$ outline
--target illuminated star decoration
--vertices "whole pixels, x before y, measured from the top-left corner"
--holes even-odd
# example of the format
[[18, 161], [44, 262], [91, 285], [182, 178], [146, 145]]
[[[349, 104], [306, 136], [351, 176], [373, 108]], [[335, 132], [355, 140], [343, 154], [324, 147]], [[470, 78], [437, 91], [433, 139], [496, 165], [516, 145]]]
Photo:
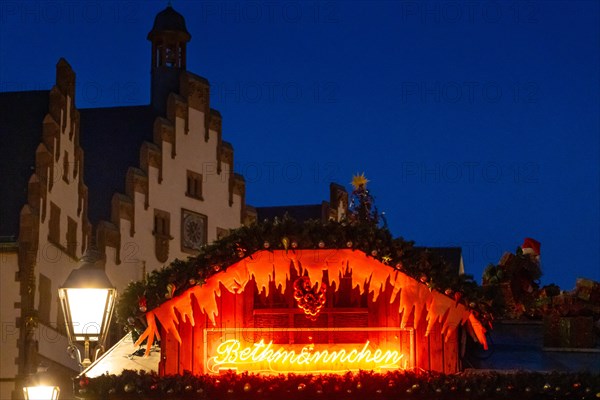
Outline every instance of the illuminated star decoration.
[[370, 181], [365, 177], [364, 172], [359, 175], [358, 174], [354, 175], [351, 183], [355, 190], [360, 188], [361, 186], [366, 189], [366, 184]]

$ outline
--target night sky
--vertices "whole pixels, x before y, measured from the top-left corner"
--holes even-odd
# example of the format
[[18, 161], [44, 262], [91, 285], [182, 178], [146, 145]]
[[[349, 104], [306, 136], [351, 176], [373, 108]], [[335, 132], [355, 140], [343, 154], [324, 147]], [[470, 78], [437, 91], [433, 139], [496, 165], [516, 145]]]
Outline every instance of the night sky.
[[[212, 82], [211, 105], [223, 114], [223, 137], [235, 147], [235, 169], [247, 178], [247, 203], [260, 206], [317, 203], [328, 198], [330, 180], [349, 186], [353, 173], [365, 172], [380, 212], [384, 210], [392, 233], [426, 246], [463, 246], [465, 269], [479, 280], [487, 263], [497, 263], [503, 251], [514, 251], [526, 236], [542, 242], [542, 284], [555, 283], [570, 291], [579, 276], [600, 280], [600, 1], [489, 2], [421, 1], [379, 2], [195, 2], [173, 1], [173, 7], [185, 16], [192, 39], [188, 46], [188, 69]], [[55, 81], [55, 63], [64, 56], [77, 73], [76, 105], [81, 108], [149, 103], [150, 43], [145, 39], [155, 16], [168, 2], [104, 2], [100, 1], [34, 2], [1, 1], [0, 6], [0, 91], [49, 89]]]

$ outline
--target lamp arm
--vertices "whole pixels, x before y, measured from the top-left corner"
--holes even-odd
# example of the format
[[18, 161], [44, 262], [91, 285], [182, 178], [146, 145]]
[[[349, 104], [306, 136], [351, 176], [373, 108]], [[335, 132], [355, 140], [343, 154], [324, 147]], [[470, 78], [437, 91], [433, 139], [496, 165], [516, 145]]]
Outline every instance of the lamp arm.
[[94, 350], [94, 360], [97, 360], [99, 356], [103, 354], [105, 352], [104, 345], [102, 344], [98, 344]]
[[77, 361], [77, 363], [81, 366], [82, 364], [81, 353], [78, 347], [73, 344], [69, 344], [67, 347], [67, 351], [70, 357], [71, 358]]

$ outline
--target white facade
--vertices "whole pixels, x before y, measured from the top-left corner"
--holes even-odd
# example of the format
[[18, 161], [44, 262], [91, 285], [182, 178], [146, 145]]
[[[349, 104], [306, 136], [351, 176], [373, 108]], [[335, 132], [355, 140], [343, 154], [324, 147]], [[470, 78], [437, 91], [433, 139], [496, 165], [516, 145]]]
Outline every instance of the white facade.
[[[168, 139], [155, 143], [157, 155], [160, 159], [158, 165], [141, 166], [136, 175], [143, 183], [134, 188], [132, 195], [118, 195], [113, 206], [113, 215], [119, 215], [108, 228], [117, 227], [120, 240], [116, 245], [107, 239], [105, 250], [107, 256], [106, 269], [109, 278], [121, 289], [130, 282], [142, 279], [144, 273], [161, 267], [176, 259], [185, 259], [194, 255], [194, 251], [184, 250], [183, 225], [183, 213], [189, 211], [206, 217], [206, 243], [214, 242], [218, 234], [241, 226], [244, 203], [243, 182], [233, 176], [232, 159], [220, 161], [221, 168], [218, 173], [218, 152], [225, 152], [221, 141], [220, 122], [211, 128], [206, 122], [206, 111], [194, 109], [182, 98], [179, 106], [185, 108], [180, 117], [175, 117], [174, 123], [162, 122], [174, 132]], [[169, 220], [168, 261], [160, 261], [156, 254], [155, 210], [168, 213]], [[187, 171], [202, 175], [202, 198], [198, 199], [186, 194], [188, 190]], [[101, 226], [98, 236], [108, 235]], [[131, 207], [131, 211], [119, 211]], [[218, 118], [215, 113], [211, 118]], [[188, 76], [193, 81], [195, 77]]]

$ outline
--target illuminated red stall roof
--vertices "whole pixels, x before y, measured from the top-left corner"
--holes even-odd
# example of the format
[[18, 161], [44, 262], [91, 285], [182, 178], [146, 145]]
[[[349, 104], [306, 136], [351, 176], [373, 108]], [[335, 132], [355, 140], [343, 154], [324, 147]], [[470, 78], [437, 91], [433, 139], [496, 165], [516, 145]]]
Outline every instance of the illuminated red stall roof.
[[[295, 268], [299, 275], [307, 275], [314, 284], [320, 282], [324, 271], [328, 271], [329, 282], [339, 287], [339, 279], [348, 271], [352, 272], [352, 288], [358, 288], [362, 294], [367, 289], [372, 295], [372, 300], [376, 301], [388, 281], [393, 288], [390, 304], [400, 295], [398, 312], [402, 314], [401, 329], [410, 323], [416, 325], [424, 315], [427, 320], [427, 334], [438, 320], [441, 324], [443, 333], [450, 333], [460, 325], [467, 324], [471, 327], [478, 341], [487, 349], [487, 344], [485, 334], [486, 330], [468, 307], [435, 290], [431, 290], [424, 284], [396, 269], [384, 264], [361, 251], [348, 249], [289, 250], [259, 251], [239, 261], [220, 272], [213, 275], [202, 285], [197, 285], [146, 313], [148, 326], [135, 345], [150, 343], [158, 336], [157, 320], [161, 323], [165, 331], [173, 334], [176, 339], [181, 342], [177, 327], [180, 319], [189, 320], [194, 326], [194, 316], [192, 310], [192, 302], [197, 302], [198, 307], [214, 324], [218, 311], [216, 298], [221, 296], [221, 291], [223, 287], [232, 293], [242, 293], [253, 278], [259, 290], [265, 290], [268, 294], [270, 281], [274, 281], [275, 287], [283, 293], [289, 280], [290, 268]], [[412, 315], [413, 321], [408, 321]]]

